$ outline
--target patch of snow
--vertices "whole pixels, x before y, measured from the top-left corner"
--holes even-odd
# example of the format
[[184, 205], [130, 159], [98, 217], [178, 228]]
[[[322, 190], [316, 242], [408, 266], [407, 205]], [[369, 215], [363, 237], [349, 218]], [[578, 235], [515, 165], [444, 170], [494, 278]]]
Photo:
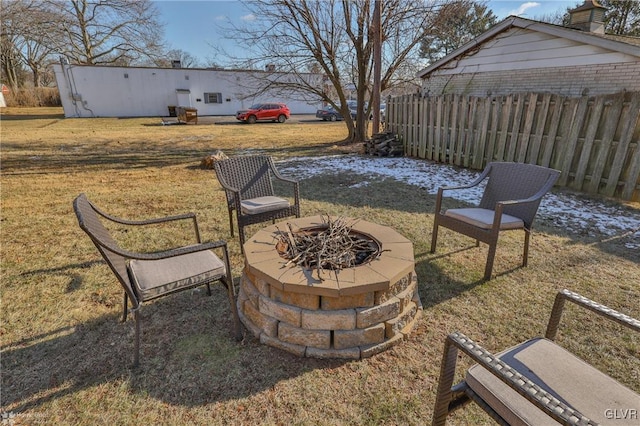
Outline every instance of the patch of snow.
[[[278, 169], [282, 174], [302, 180], [320, 175], [337, 174], [344, 172], [359, 174], [369, 179], [376, 177], [383, 178], [391, 178], [403, 183], [419, 187], [434, 195], [440, 186], [454, 186], [467, 184], [476, 179], [480, 172], [456, 167], [450, 165], [405, 157], [364, 157], [356, 155], [339, 155], [318, 157], [299, 157], [279, 162]], [[606, 205], [600, 201], [581, 197], [577, 194], [554, 192], [550, 192], [542, 200], [538, 213], [538, 217], [559, 228], [582, 235], [594, 237], [599, 235], [612, 236], [626, 236], [630, 239], [625, 245], [630, 249], [640, 249], [640, 214], [624, 206]], [[477, 187], [449, 192], [449, 196], [461, 201], [477, 204], [482, 196], [483, 188], [481, 184]], [[368, 179], [350, 187], [354, 188], [369, 185]]]

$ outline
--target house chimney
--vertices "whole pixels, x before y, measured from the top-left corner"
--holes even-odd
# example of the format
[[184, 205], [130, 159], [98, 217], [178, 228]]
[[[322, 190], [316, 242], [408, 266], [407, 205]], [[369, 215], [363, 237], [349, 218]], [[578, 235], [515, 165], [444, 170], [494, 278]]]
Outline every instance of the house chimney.
[[569, 27], [592, 33], [604, 34], [604, 14], [607, 9], [600, 5], [597, 0], [585, 0], [584, 4], [576, 8], [569, 11], [570, 18]]

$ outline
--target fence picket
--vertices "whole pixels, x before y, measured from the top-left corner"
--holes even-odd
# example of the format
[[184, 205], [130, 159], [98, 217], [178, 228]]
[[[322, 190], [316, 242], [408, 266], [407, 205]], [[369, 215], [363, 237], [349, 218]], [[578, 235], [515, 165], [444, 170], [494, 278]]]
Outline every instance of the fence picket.
[[540, 152], [545, 125], [546, 124], [548, 111], [551, 99], [551, 95], [546, 93], [543, 97], [541, 104], [541, 107], [538, 112], [538, 120], [535, 131], [530, 143], [531, 147], [530, 146], [529, 163], [532, 164], [538, 164], [538, 157]]
[[435, 98], [430, 96], [429, 101], [429, 128], [428, 145], [428, 149], [426, 158], [434, 160], [434, 150], [435, 136], [434, 138], [435, 131], [434, 127], [435, 119]]
[[469, 167], [471, 163], [472, 158], [472, 147], [474, 139], [474, 130], [476, 126], [477, 107], [478, 103], [478, 97], [470, 97], [471, 105], [471, 110], [469, 114], [469, 124], [466, 137], [465, 142], [463, 157], [463, 163], [464, 167]]
[[510, 162], [514, 161], [517, 144], [521, 122], [523, 109], [524, 109], [524, 94], [519, 94], [517, 97], [515, 114], [511, 129], [511, 136], [509, 142], [506, 156], [505, 160]]
[[474, 146], [473, 167], [477, 169], [483, 168], [484, 166], [486, 143], [489, 124], [491, 109], [491, 98], [485, 98], [483, 102], [480, 103], [480, 110], [478, 114], [481, 118], [480, 131], [478, 141]]
[[511, 112], [513, 104], [513, 95], [508, 95], [506, 99], [500, 126], [501, 129], [499, 142], [498, 146], [498, 150], [496, 154], [496, 161], [504, 161], [504, 155], [506, 148], [506, 143], [508, 135], [509, 121], [511, 116]]
[[451, 129], [450, 124], [451, 95], [445, 95], [443, 99], [443, 123], [441, 150], [441, 162], [448, 162], [450, 154], [450, 149], [449, 142]]
[[621, 120], [623, 126], [620, 138], [607, 180], [606, 186], [604, 190], [604, 195], [612, 197], [618, 184], [619, 177], [623, 175], [623, 168], [625, 160], [627, 156], [629, 146], [637, 123], [637, 119], [633, 120], [640, 112], [640, 93], [633, 93], [629, 107]]
[[624, 102], [624, 94], [619, 94], [614, 99], [612, 105], [609, 109], [605, 123], [598, 152], [597, 152], [591, 175], [591, 179], [587, 187], [588, 192], [598, 192], [607, 161], [609, 157], [610, 149], [618, 123], [620, 122], [622, 110]]
[[565, 100], [563, 96], [556, 96], [554, 107], [546, 143], [544, 148], [543, 155], [540, 165], [547, 167], [551, 166], [551, 161], [553, 157], [553, 153], [556, 146], [556, 140], [559, 128], [560, 128], [560, 122], [564, 108]]
[[464, 150], [467, 127], [468, 112], [469, 98], [468, 96], [464, 96], [461, 103], [460, 112], [460, 127], [458, 139], [458, 150], [457, 150], [455, 163], [458, 167], [462, 165], [462, 157]]
[[529, 144], [529, 140], [531, 132], [533, 125], [533, 121], [537, 107], [537, 93], [531, 93], [529, 97], [528, 106], [527, 111], [525, 117], [525, 122], [523, 130], [518, 145], [518, 162], [524, 163], [526, 161]]
[[436, 161], [440, 161], [441, 135], [441, 125], [442, 103], [442, 97], [437, 97], [435, 104], [435, 112], [434, 135], [434, 146], [433, 159]]
[[458, 115], [460, 108], [459, 95], [454, 93], [452, 102], [451, 125], [451, 134], [449, 140], [450, 149], [449, 158], [449, 164], [455, 164], [455, 153], [457, 152], [458, 144], [457, 138], [458, 130]]
[[589, 161], [591, 157], [594, 142], [596, 133], [602, 112], [604, 108], [604, 104], [605, 98], [602, 96], [597, 97], [591, 110], [589, 121], [585, 134], [575, 175], [572, 185], [573, 188], [580, 190], [583, 186]]
[[492, 111], [491, 126], [488, 132], [488, 136], [486, 152], [486, 161], [489, 162], [493, 161], [494, 157], [495, 144], [496, 142], [498, 131], [499, 131], [498, 122], [502, 108], [502, 103], [501, 96], [493, 100], [492, 105], [493, 103]]
[[573, 153], [575, 153], [580, 131], [584, 122], [585, 117], [588, 105], [588, 97], [584, 96], [581, 97], [573, 114], [569, 132], [564, 142], [563, 159], [562, 157], [560, 165], [561, 174], [558, 180], [559, 184], [566, 187], [570, 176], [571, 166], [573, 159]]

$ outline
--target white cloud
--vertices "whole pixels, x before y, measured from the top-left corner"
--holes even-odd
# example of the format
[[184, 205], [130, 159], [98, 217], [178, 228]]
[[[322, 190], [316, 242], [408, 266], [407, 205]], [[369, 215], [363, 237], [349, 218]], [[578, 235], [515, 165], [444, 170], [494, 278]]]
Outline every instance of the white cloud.
[[518, 7], [518, 8], [509, 12], [508, 15], [512, 15], [519, 16], [524, 15], [527, 10], [533, 8], [540, 6], [541, 4], [537, 2], [527, 2], [522, 4]]
[[225, 15], [219, 15], [214, 18], [217, 21], [225, 21], [229, 18]]
[[254, 21], [256, 20], [256, 16], [253, 14], [249, 14], [241, 17], [242, 20], [245, 21]]

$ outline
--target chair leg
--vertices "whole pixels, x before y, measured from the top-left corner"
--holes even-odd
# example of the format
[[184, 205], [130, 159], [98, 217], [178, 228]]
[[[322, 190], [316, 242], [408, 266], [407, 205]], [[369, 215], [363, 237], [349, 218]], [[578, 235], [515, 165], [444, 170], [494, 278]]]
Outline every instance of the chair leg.
[[233, 217], [233, 211], [230, 207], [228, 210], [229, 215], [230, 233], [231, 237], [234, 237]]
[[211, 290], [210, 283], [207, 283], [206, 285], [207, 289], [207, 293], [209, 297], [210, 296], [212, 295]]
[[134, 354], [134, 358], [133, 367], [137, 367], [139, 364], [140, 340], [140, 318], [139, 307], [135, 309], [134, 308], [133, 312], [135, 320], [135, 331]]
[[439, 226], [437, 216], [436, 216], [432, 233], [432, 238], [430, 251], [431, 253], [435, 253], [438, 234], [438, 230]]
[[240, 243], [241, 253], [244, 254], [244, 250], [245, 236], [244, 227], [240, 226], [240, 224], [238, 224], [238, 228], [239, 238]]
[[497, 247], [497, 240], [490, 243], [489, 244], [489, 250], [485, 269], [484, 278], [487, 281], [491, 279], [493, 265]]
[[451, 388], [453, 383], [456, 367], [458, 349], [450, 343], [449, 339], [446, 339], [442, 358], [436, 398], [436, 402], [434, 408], [432, 423], [433, 426], [444, 426], [449, 412], [449, 407], [452, 397]]
[[528, 262], [529, 243], [530, 237], [530, 230], [526, 229], [525, 230], [525, 237], [524, 244], [523, 261], [522, 266], [525, 267], [527, 266]]
[[128, 296], [125, 290], [124, 295], [123, 311], [123, 315], [121, 321], [122, 322], [126, 322], [127, 312], [128, 300]]
[[234, 325], [234, 332], [236, 341], [242, 341], [242, 334], [240, 322], [236, 303], [235, 292], [231, 278], [225, 278], [224, 283], [227, 288], [227, 292], [230, 304]]

